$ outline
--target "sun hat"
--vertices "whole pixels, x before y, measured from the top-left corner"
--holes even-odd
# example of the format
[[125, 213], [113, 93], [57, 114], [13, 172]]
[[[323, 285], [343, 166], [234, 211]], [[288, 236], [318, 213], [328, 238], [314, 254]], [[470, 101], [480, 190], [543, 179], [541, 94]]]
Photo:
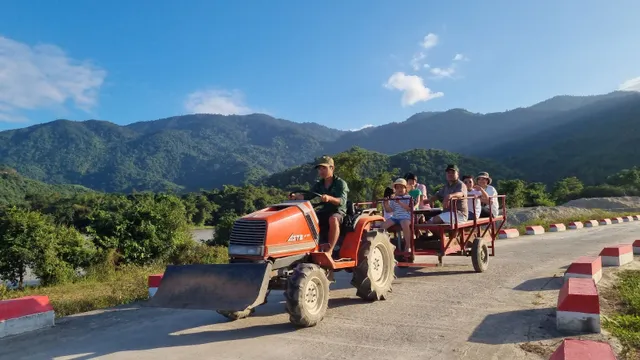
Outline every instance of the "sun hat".
[[492, 178], [490, 177], [488, 172], [480, 172], [476, 177], [476, 179], [482, 178], [486, 178], [487, 179], [489, 184], [493, 183], [492, 182]]

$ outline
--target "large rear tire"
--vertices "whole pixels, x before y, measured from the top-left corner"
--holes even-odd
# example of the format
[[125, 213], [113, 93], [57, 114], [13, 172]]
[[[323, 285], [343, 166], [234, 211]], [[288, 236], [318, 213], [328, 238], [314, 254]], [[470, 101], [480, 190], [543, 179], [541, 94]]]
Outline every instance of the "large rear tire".
[[329, 293], [329, 281], [324, 270], [316, 264], [304, 263], [298, 265], [294, 270], [293, 274], [289, 277], [286, 291], [285, 289], [286, 309], [291, 323], [300, 327], [311, 327], [315, 326], [323, 319], [328, 307]]
[[481, 273], [487, 270], [489, 263], [489, 259], [488, 248], [486, 244], [482, 238], [476, 238], [473, 243], [471, 251], [471, 255], [473, 267], [476, 272]]
[[351, 283], [357, 290], [356, 295], [367, 301], [385, 300], [389, 298], [392, 292], [392, 284], [396, 277], [395, 270], [397, 262], [394, 256], [395, 247], [391, 242], [389, 236], [386, 232], [370, 231], [364, 235], [359, 247], [357, 268], [354, 270]]

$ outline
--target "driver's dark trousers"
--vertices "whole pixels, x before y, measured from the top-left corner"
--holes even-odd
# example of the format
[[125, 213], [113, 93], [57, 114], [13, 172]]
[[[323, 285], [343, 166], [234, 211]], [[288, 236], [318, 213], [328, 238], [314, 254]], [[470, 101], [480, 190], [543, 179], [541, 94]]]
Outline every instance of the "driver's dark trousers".
[[320, 235], [320, 244], [328, 243], [329, 229], [329, 218], [335, 215], [338, 219], [340, 225], [343, 222], [344, 216], [338, 212], [323, 211], [316, 213], [319, 221]]

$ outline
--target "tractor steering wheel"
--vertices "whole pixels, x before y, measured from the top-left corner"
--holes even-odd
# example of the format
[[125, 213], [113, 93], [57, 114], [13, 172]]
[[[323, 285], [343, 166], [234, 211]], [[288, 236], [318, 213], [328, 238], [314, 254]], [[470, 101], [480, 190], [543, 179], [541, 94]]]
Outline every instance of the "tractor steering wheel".
[[[316, 192], [311, 191], [307, 190], [295, 190], [297, 191], [293, 191], [289, 194], [302, 193], [304, 193], [313, 195], [317, 197], [321, 197], [323, 195]], [[323, 203], [319, 202], [321, 203], [312, 204], [313, 208], [315, 209], [323, 204]]]

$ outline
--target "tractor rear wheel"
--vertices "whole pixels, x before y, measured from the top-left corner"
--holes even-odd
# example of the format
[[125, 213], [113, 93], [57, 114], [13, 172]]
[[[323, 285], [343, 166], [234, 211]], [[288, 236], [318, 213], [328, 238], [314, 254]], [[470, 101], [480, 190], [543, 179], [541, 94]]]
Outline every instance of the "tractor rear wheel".
[[312, 327], [316, 325], [323, 319], [328, 307], [329, 293], [329, 281], [324, 270], [316, 264], [304, 263], [298, 265], [294, 270], [292, 275], [288, 278], [287, 289], [285, 290], [286, 308], [291, 323], [300, 327]]
[[475, 271], [479, 273], [486, 271], [488, 267], [489, 259], [488, 248], [486, 244], [482, 238], [476, 238], [473, 243], [472, 247], [471, 252], [472, 263]]
[[351, 284], [356, 287], [358, 296], [365, 300], [370, 301], [383, 300], [388, 299], [392, 291], [392, 282], [396, 279], [395, 270], [397, 262], [394, 256], [395, 247], [390, 241], [389, 236], [386, 232], [370, 231], [364, 235], [359, 247], [358, 261], [357, 266], [354, 270]]

